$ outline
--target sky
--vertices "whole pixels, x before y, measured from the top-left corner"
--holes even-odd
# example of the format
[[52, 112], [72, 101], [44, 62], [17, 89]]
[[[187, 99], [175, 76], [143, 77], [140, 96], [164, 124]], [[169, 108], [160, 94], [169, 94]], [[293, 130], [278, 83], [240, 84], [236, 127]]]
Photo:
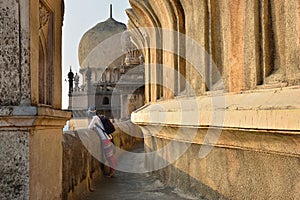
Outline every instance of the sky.
[[86, 1], [78, 0], [65, 0], [65, 13], [64, 17], [62, 39], [63, 37], [62, 46], [62, 69], [63, 81], [62, 88], [63, 92], [62, 97], [62, 108], [65, 109], [68, 107], [68, 88], [67, 75], [69, 71], [71, 66], [74, 73], [79, 71], [78, 52], [78, 48], [80, 40], [84, 33], [94, 26], [98, 23], [106, 20], [109, 16], [110, 4], [114, 5], [113, 6], [113, 18], [118, 21], [127, 24], [128, 18], [124, 10], [131, 7], [128, 0], [84, 0]]

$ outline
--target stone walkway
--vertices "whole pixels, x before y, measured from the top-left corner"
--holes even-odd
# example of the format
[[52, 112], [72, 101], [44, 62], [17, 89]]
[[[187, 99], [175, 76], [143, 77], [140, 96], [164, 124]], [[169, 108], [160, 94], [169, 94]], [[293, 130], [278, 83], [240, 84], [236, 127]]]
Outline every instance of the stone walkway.
[[[83, 199], [86, 200], [147, 200], [175, 200], [194, 199], [198, 199], [186, 195], [177, 189], [164, 186], [159, 180], [152, 176], [147, 173], [129, 173], [117, 171], [114, 178], [106, 178], [96, 185], [96, 191], [90, 194]], [[131, 155], [125, 155], [121, 157], [121, 161], [131, 160], [126, 157]], [[135, 152], [141, 152], [144, 150], [140, 147], [135, 150]], [[137, 163], [131, 163], [133, 165]]]

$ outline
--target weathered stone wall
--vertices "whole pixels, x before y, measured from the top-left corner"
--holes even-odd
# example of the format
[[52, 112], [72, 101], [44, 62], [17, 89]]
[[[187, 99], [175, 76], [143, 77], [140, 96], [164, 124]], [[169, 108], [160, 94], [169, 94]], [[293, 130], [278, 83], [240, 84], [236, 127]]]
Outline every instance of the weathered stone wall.
[[113, 134], [114, 142], [116, 146], [122, 149], [127, 150], [134, 148], [137, 143], [143, 142], [143, 135], [141, 130], [138, 126], [134, 124], [130, 121], [124, 121], [126, 122], [115, 123], [116, 130]]
[[224, 96], [190, 98], [165, 101], [150, 105], [132, 115], [132, 120], [141, 126], [145, 137], [145, 150], [154, 153], [146, 157], [148, 169], [153, 171], [163, 168], [158, 173], [162, 180], [166, 183], [197, 195], [204, 196], [209, 199], [283, 199], [293, 199], [299, 196], [299, 179], [300, 149], [299, 145], [300, 139], [299, 128], [300, 104], [295, 100], [299, 93], [298, 88], [286, 89], [267, 90], [238, 94], [228, 94]]
[[101, 146], [100, 141], [98, 137], [94, 131], [89, 131], [87, 130], [78, 132], [77, 131], [69, 132], [64, 132], [63, 137], [63, 147], [62, 184], [63, 189], [62, 195], [62, 199], [66, 200], [69, 199], [81, 199], [83, 195], [89, 192], [93, 189], [93, 185], [96, 180], [101, 180], [102, 176], [102, 172], [100, 166], [100, 162], [89, 152], [87, 148], [82, 141], [80, 135], [84, 134], [88, 134], [93, 137], [94, 145], [98, 146], [99, 154], [101, 154]]
[[[143, 53], [145, 54], [146, 76], [152, 84], [146, 87], [146, 101], [154, 102], [158, 99], [168, 99], [175, 96], [187, 94], [192, 95], [205, 95], [211, 91], [223, 89], [228, 92], [236, 92], [261, 88], [270, 88], [298, 85], [300, 73], [298, 53], [300, 49], [299, 40], [299, 1], [295, 0], [269, 1], [254, 1], [248, 0], [242, 1], [236, 0], [232, 1], [198, 0], [193, 1], [173, 0], [169, 1], [165, 0], [140, 2], [132, 0], [130, 1], [132, 8], [126, 11], [131, 20], [129, 24], [134, 36], [142, 45]], [[185, 63], [179, 59], [178, 54], [185, 59]], [[165, 88], [161, 91], [159, 84], [163, 84]], [[158, 67], [150, 67], [146, 64], [156, 65]], [[199, 52], [198, 48], [202, 49], [206, 52]], [[191, 59], [195, 59], [197, 62], [191, 63]], [[169, 68], [176, 71], [169, 73]], [[160, 68], [160, 64], [164, 64], [164, 68]], [[161, 82], [161, 74], [165, 79]], [[220, 86], [220, 76], [223, 80]], [[192, 88], [185, 87], [190, 84]], [[192, 45], [187, 40], [192, 40]], [[184, 89], [194, 91], [184, 91]], [[165, 31], [167, 29], [173, 32]]]
[[0, 199], [29, 199], [29, 131], [12, 131], [0, 131], [0, 177]]
[[[61, 0], [24, 0], [20, 1], [0, 0], [0, 113], [0, 135], [1, 139], [0, 166], [1, 170], [0, 187], [0, 199], [60, 199], [62, 190], [62, 149], [61, 144], [62, 129], [66, 121], [70, 117], [70, 113], [61, 111], [61, 36], [62, 17], [63, 13]], [[43, 34], [47, 39], [46, 46], [50, 51], [39, 52], [39, 43], [41, 37], [40, 30], [46, 28], [39, 25], [48, 23], [49, 34]], [[43, 12], [45, 7], [55, 13], [49, 21], [48, 15]], [[52, 35], [51, 39], [47, 35]], [[47, 71], [47, 77], [44, 72]], [[42, 64], [46, 63], [47, 67]], [[42, 60], [47, 62], [39, 62]]]
[[62, 137], [62, 130], [66, 119], [70, 117], [70, 113], [66, 113], [61, 111], [54, 111], [51, 109], [26, 106], [12, 106], [3, 108], [6, 113], [0, 115], [0, 122], [1, 128], [0, 135], [1, 139], [0, 166], [1, 170], [0, 195], [3, 199], [60, 199], [62, 190], [62, 147], [61, 143]]
[[[144, 1], [130, 0], [131, 8], [126, 11], [130, 19], [129, 28], [139, 43], [145, 56], [145, 75], [146, 79], [145, 94], [147, 105], [132, 114], [131, 121], [140, 125], [146, 137], [145, 142], [147, 151], [155, 150], [153, 155], [147, 157], [149, 169], [160, 169], [164, 164], [170, 164], [158, 172], [166, 183], [212, 199], [290, 199], [299, 198], [299, 154], [300, 107], [298, 101], [300, 73], [299, 45], [300, 29], [299, 1], [295, 0], [262, 1], [254, 0], [192, 0], [166, 0]], [[175, 154], [180, 152], [187, 146], [191, 146], [183, 155], [176, 158]], [[205, 137], [204, 132], [209, 126], [213, 131]], [[177, 55], [182, 55], [186, 62], [180, 62]], [[205, 150], [207, 154], [199, 154], [200, 149]], [[162, 74], [165, 81], [159, 81]], [[163, 88], [159, 87], [162, 82]]]
[[[30, 199], [61, 199], [62, 189], [62, 147], [61, 143], [62, 139], [62, 131], [61, 127], [50, 129], [41, 128], [40, 130], [32, 130], [30, 134], [29, 157], [30, 158], [29, 163], [30, 181], [29, 185], [30, 191]], [[44, 119], [44, 122], [50, 124], [51, 122]]]
[[30, 98], [29, 77], [29, 53], [28, 37], [29, 33], [28, 26], [28, 18], [25, 17], [28, 16], [28, 12], [27, 7], [28, 1], [11, 1], [1, 0], [0, 3], [0, 50], [0, 75], [1, 79], [0, 82], [0, 86], [1, 96], [0, 105], [19, 105], [21, 101]]
[[154, 155], [146, 155], [148, 169], [154, 171], [164, 166], [158, 173], [162, 180], [166, 183], [197, 195], [204, 196], [209, 199], [280, 199], [284, 198], [293, 199], [298, 197], [299, 177], [299, 160], [300, 156], [299, 141], [299, 130], [300, 104], [296, 100], [299, 93], [298, 87], [262, 90], [239, 94], [230, 94], [215, 96], [202, 96], [195, 98], [185, 98], [160, 102], [149, 105], [143, 109], [133, 113], [132, 120], [140, 125], [145, 135], [145, 148], [147, 152], [153, 151]]
[[[182, 156], [173, 163], [162, 169], [155, 172], [161, 179], [165, 183], [172, 186], [178, 187], [184, 191], [199, 197], [204, 197], [208, 199], [298, 199], [300, 194], [299, 192], [300, 182], [300, 171], [299, 167], [300, 157], [293, 152], [282, 151], [278, 149], [274, 151], [266, 150], [271, 146], [282, 146], [285, 150], [294, 148], [297, 149], [297, 145], [300, 141], [300, 137], [296, 135], [271, 135], [265, 132], [254, 132], [242, 131], [223, 131], [218, 144], [222, 144], [226, 137], [231, 138], [231, 142], [235, 142], [235, 146], [222, 146], [216, 145], [206, 157], [202, 159], [199, 158], [199, 153], [202, 145], [197, 143], [187, 143], [160, 136], [145, 138], [145, 147], [149, 152], [163, 149], [163, 159], [148, 159], [147, 165], [148, 169], [154, 169], [161, 164], [163, 160], [171, 156], [173, 151], [180, 149], [185, 145], [190, 146]], [[208, 130], [201, 130], [196, 137], [201, 137]], [[246, 140], [249, 145], [242, 147], [238, 145]], [[168, 149], [165, 147], [172, 142], [172, 148]], [[169, 131], [175, 132], [179, 130], [175, 128]], [[190, 130], [186, 129], [184, 133], [188, 134]]]

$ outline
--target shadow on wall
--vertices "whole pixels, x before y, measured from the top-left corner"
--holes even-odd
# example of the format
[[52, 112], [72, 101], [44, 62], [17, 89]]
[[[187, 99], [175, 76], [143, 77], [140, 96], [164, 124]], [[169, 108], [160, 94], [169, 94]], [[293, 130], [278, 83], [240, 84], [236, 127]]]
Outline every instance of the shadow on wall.
[[[189, 194], [194, 195], [200, 198], [204, 197], [208, 199], [274, 199], [297, 199], [299, 196], [299, 158], [297, 154], [292, 154], [287, 151], [288, 147], [291, 149], [295, 148], [299, 139], [298, 135], [276, 135], [269, 132], [264, 132], [257, 133], [245, 131], [223, 130], [218, 144], [222, 144], [222, 146], [215, 146], [205, 158], [199, 158], [199, 154], [202, 144], [179, 141], [165, 137], [155, 136], [145, 138], [145, 151], [150, 156], [146, 156], [146, 168], [150, 171], [157, 169], [154, 173], [159, 176], [162, 182], [172, 187], [176, 187]], [[188, 146], [188, 149], [175, 161], [170, 164], [170, 158], [174, 156], [174, 152], [182, 150], [182, 146]], [[272, 151], [267, 149], [268, 145], [273, 147], [276, 145], [278, 147], [282, 146], [285, 153], [277, 151]], [[246, 147], [238, 147], [231, 144], [227, 141], [239, 143]], [[257, 151], [256, 145], [260, 147], [262, 146], [266, 149], [265, 152], [261, 151]], [[160, 170], [161, 163], [168, 165]], [[245, 145], [252, 144], [251, 148]], [[165, 148], [168, 144], [171, 148]], [[199, 130], [200, 137], [202, 130]], [[154, 156], [148, 153], [153, 152]]]
[[[150, 152], [158, 152], [158, 149], [165, 151], [166, 149], [163, 150], [163, 146], [167, 145], [171, 142], [165, 139], [155, 138], [147, 138], [152, 141], [153, 146], [148, 146], [150, 144], [148, 140], [144, 147], [147, 154], [145, 161], [145, 167], [156, 177], [164, 184], [179, 189], [192, 198], [190, 199], [203, 199], [216, 200], [214, 199], [223, 200], [229, 200], [229, 198], [223, 195], [219, 192], [195, 178], [191, 175], [191, 171], [195, 170], [195, 168], [197, 172], [199, 166], [192, 166], [192, 161], [191, 163], [190, 158], [194, 156], [193, 153], [196, 152], [194, 148], [192, 148], [182, 155], [178, 160], [173, 163], [169, 163], [169, 162], [166, 158], [161, 156], [158, 154], [151, 156]], [[175, 148], [174, 151], [180, 149], [183, 143], [176, 141], [172, 141]], [[159, 170], [158, 168], [163, 162], [167, 166]], [[169, 152], [164, 152], [163, 155], [166, 156]], [[199, 170], [196, 174], [202, 174]], [[194, 147], [198, 145], [192, 145]]]
[[123, 122], [115, 123], [115, 126], [116, 130], [113, 134], [114, 142], [115, 145], [120, 148], [125, 150], [129, 150], [135, 147], [137, 143], [143, 142], [144, 141], [143, 134], [141, 130], [138, 126], [134, 124], [130, 121], [127, 121]]

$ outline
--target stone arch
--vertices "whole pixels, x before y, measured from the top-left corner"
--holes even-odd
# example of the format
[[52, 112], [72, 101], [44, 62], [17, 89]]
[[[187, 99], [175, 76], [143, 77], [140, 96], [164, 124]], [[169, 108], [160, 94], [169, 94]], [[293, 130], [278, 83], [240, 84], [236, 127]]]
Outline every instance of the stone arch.
[[105, 78], [106, 82], [111, 82], [111, 70], [108, 68], [106, 68], [104, 74], [105, 72]]
[[141, 30], [139, 30], [140, 24], [138, 23], [138, 19], [135, 14], [133, 10], [131, 9], [127, 9], [126, 12], [130, 20], [129, 19], [128, 25], [128, 29], [129, 27], [131, 34], [132, 32], [133, 39], [137, 42], [135, 43], [139, 45], [137, 47], [142, 50], [143, 54], [145, 54], [145, 50], [144, 48], [147, 44], [146, 38], [144, 38], [142, 32], [141, 34]]
[[109, 105], [110, 103], [110, 102], [109, 98], [105, 96], [103, 99], [103, 100], [102, 104], [105, 105]]
[[39, 78], [38, 84], [39, 84], [38, 88], [39, 92], [39, 98], [38, 103], [41, 104], [45, 104], [45, 83], [46, 77], [45, 77], [47, 61], [47, 51], [45, 38], [42, 32], [40, 32], [39, 43], [39, 66], [38, 70]]
[[104, 70], [101, 75], [101, 82], [106, 82], [107, 81], [106, 76], [105, 70]]
[[39, 24], [39, 30], [38, 28], [39, 38], [38, 42], [39, 44], [39, 69], [38, 67], [39, 78], [38, 85], [39, 83], [38, 103], [44, 105], [53, 106], [54, 80], [54, 74], [53, 76], [54, 70], [54, 44], [55, 40], [54, 35], [54, 15], [52, 10], [47, 4], [40, 3], [39, 8], [41, 19], [40, 17]]
[[178, 94], [184, 90], [185, 90], [186, 86], [186, 68], [185, 59], [186, 43], [183, 37], [181, 36], [185, 36], [185, 13], [183, 7], [179, 1], [170, 1], [171, 4], [173, 8], [176, 19], [175, 21], [177, 22], [176, 27], [177, 39], [177, 43], [178, 47], [177, 50], [178, 68], [176, 69], [178, 72], [178, 76], [174, 78], [176, 79], [178, 84], [177, 88]]
[[156, 1], [151, 1], [151, 5], [153, 8], [153, 10], [161, 10], [161, 12], [158, 12], [158, 17], [162, 26], [167, 29], [162, 36], [163, 40], [164, 49], [167, 49], [167, 51], [163, 51], [163, 63], [164, 67], [169, 67], [173, 70], [168, 70], [162, 75], [171, 78], [164, 83], [165, 86], [171, 88], [172, 92], [167, 90], [164, 93], [164, 97], [167, 99], [172, 98], [173, 95], [176, 96], [185, 89], [185, 78], [178, 78], [181, 77], [185, 77], [185, 60], [179, 55], [184, 55], [185, 49], [185, 42], [179, 34], [185, 34], [185, 17], [183, 8], [180, 2], [176, 1], [171, 1], [160, 0]]
[[[144, 47], [143, 52], [145, 60], [145, 79], [146, 83], [152, 83], [150, 84], [146, 84], [145, 89], [146, 98], [146, 102], [153, 101], [151, 102], [155, 101], [162, 96], [160, 95], [162, 88], [160, 83], [162, 78], [158, 65], [162, 64], [161, 53], [160, 54], [161, 49], [162, 39], [160, 30], [161, 26], [160, 22], [149, 2], [145, 1], [129, 0], [133, 10], [128, 10], [127, 13], [132, 22], [134, 23], [135, 27], [139, 29], [139, 37], [143, 38], [144, 44], [143, 42]], [[141, 16], [145, 16], [142, 18], [135, 18], [136, 15]], [[153, 46], [160, 47], [155, 49], [148, 47], [154, 47]]]
[[113, 82], [117, 82], [118, 81], [120, 76], [119, 71], [119, 70], [116, 66], [113, 70]]

